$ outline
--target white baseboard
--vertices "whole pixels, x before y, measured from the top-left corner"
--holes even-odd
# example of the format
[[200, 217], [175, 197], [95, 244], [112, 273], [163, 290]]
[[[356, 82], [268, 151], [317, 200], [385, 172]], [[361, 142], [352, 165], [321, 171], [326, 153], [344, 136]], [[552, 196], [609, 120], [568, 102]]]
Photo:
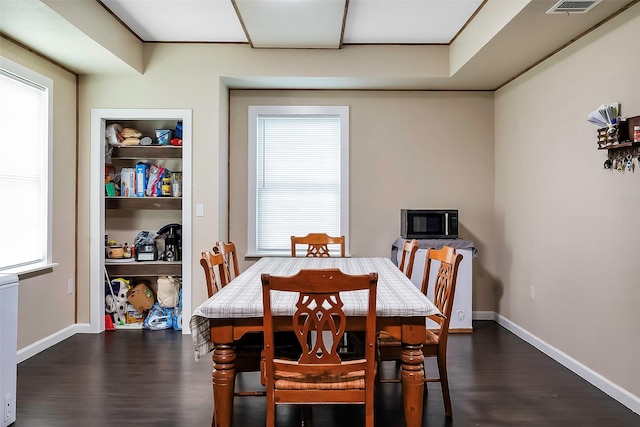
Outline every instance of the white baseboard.
[[[564, 353], [558, 349], [527, 331], [500, 314], [494, 313], [494, 318], [485, 320], [494, 320], [500, 325], [570, 370], [636, 413], [640, 414], [640, 397], [636, 396]], [[472, 318], [476, 319], [476, 313], [475, 311]]]
[[87, 324], [73, 324], [57, 332], [34, 343], [17, 351], [17, 363], [24, 361], [58, 343], [70, 337], [79, 332], [84, 332], [84, 329], [90, 325]]
[[496, 313], [492, 311], [473, 311], [472, 314], [472, 319], [475, 320], [491, 320], [495, 321], [496, 319]]
[[75, 325], [76, 327], [76, 333], [99, 333], [92, 329], [91, 324], [89, 323], [80, 323]]

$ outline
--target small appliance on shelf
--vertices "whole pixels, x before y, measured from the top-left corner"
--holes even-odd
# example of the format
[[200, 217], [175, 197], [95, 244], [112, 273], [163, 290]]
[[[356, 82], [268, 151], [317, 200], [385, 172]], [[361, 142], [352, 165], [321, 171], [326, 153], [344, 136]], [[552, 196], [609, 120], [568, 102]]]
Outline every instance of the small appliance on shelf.
[[451, 209], [447, 210], [415, 209], [401, 209], [401, 236], [406, 239], [458, 239], [458, 210]]
[[134, 243], [135, 261], [156, 261], [158, 258], [158, 253], [157, 248], [155, 244], [155, 239], [152, 232], [147, 231], [142, 231], [137, 234]]
[[181, 225], [176, 223], [172, 223], [164, 226], [157, 233], [159, 238], [164, 238], [165, 242], [163, 254], [159, 258], [166, 261], [179, 261], [181, 258]]

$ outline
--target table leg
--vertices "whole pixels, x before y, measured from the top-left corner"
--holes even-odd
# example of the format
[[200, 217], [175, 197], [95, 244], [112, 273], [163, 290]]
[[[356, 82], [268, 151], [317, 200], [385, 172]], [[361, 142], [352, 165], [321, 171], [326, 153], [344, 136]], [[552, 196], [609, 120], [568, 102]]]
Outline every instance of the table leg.
[[212, 426], [219, 427], [232, 427], [233, 413], [232, 415], [235, 383], [235, 363], [236, 355], [235, 350], [231, 344], [215, 344], [212, 358], [214, 363], [212, 374], [213, 391], [214, 411], [212, 422]]
[[401, 359], [401, 371], [402, 393], [404, 409], [405, 423], [406, 427], [419, 427], [422, 423], [423, 402], [424, 388], [424, 359], [420, 344], [416, 345], [404, 344]]

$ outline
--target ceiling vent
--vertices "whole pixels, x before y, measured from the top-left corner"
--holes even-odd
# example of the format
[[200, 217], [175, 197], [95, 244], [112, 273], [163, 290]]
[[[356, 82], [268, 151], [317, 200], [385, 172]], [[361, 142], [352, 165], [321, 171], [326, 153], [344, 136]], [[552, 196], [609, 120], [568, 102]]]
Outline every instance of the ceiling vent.
[[558, 2], [546, 12], [547, 14], [570, 13], [586, 13], [603, 0], [562, 0]]

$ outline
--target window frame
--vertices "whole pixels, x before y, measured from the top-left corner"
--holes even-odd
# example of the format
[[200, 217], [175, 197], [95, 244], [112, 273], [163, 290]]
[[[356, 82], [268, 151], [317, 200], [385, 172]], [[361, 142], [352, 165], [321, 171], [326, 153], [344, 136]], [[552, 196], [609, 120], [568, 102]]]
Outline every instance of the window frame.
[[[257, 247], [257, 170], [257, 139], [258, 131], [257, 127], [259, 115], [298, 115], [303, 116], [324, 115], [332, 115], [339, 116], [341, 124], [340, 131], [340, 234], [345, 236], [345, 252], [348, 257], [350, 253], [349, 248], [349, 106], [289, 106], [260, 105], [248, 107], [248, 204], [247, 227], [247, 257], [283, 256], [283, 252], [258, 252]], [[286, 248], [288, 256], [290, 253], [290, 245]]]
[[52, 217], [53, 211], [53, 152], [52, 148], [53, 140], [53, 80], [37, 72], [19, 64], [3, 56], [0, 56], [0, 68], [5, 73], [29, 84], [43, 88], [46, 100], [44, 107], [47, 110], [43, 113], [46, 129], [44, 133], [46, 138], [43, 142], [42, 164], [45, 169], [41, 175], [43, 182], [42, 186], [47, 199], [42, 201], [43, 219], [45, 231], [42, 240], [42, 248], [44, 252], [41, 259], [34, 261], [21, 263], [17, 265], [5, 266], [0, 265], [0, 273], [25, 274], [45, 270], [58, 265], [52, 261], [53, 243], [52, 237], [53, 229], [53, 221]]

